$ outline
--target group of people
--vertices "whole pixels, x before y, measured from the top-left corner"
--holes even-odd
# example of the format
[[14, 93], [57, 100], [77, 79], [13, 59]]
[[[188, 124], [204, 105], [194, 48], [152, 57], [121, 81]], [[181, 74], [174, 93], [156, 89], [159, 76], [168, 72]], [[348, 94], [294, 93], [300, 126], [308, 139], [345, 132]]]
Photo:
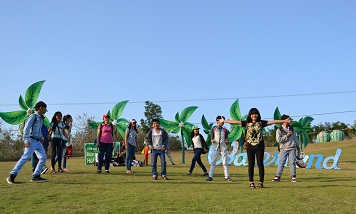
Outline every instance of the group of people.
[[[6, 180], [9, 184], [13, 184], [16, 177], [25, 163], [32, 157], [33, 159], [32, 181], [46, 182], [46, 179], [41, 177], [41, 174], [45, 174], [48, 169], [45, 165], [47, 159], [46, 155], [46, 151], [48, 147], [48, 141], [50, 142], [51, 148], [51, 167], [50, 169], [51, 173], [56, 173], [55, 166], [58, 162], [58, 172], [63, 172], [67, 170], [66, 165], [66, 161], [72, 154], [72, 138], [71, 134], [72, 122], [73, 121], [71, 115], [65, 115], [62, 121], [62, 113], [58, 111], [53, 116], [48, 130], [43, 124], [44, 120], [44, 115], [47, 111], [47, 105], [42, 101], [40, 101], [35, 104], [35, 113], [30, 114], [28, 118], [26, 119], [23, 132], [24, 147], [24, 152], [20, 159], [10, 173]], [[64, 167], [62, 169], [62, 162]]]
[[[260, 113], [255, 107], [250, 110], [246, 121], [226, 120], [224, 116], [216, 116], [217, 126], [214, 126], [210, 132], [211, 138], [211, 155], [212, 159], [209, 172], [208, 172], [201, 159], [201, 155], [208, 152], [208, 147], [203, 136], [199, 133], [199, 129], [196, 125], [192, 127], [191, 137], [194, 153], [188, 175], [191, 175], [197, 162], [203, 171], [203, 176], [208, 176], [207, 181], [212, 181], [217, 161], [221, 154], [225, 180], [232, 183], [228, 170], [228, 130], [224, 127], [224, 123], [236, 124], [246, 128], [246, 133], [244, 141], [244, 146], [247, 150], [249, 186], [251, 188], [263, 188], [265, 170], [263, 162], [264, 157], [265, 145], [263, 138], [262, 129], [268, 125], [273, 124], [282, 124], [277, 130], [276, 135], [276, 139], [279, 144], [280, 156], [280, 162], [275, 176], [273, 182], [279, 182], [287, 159], [288, 157], [290, 164], [291, 182], [297, 182], [296, 175], [296, 165], [297, 153], [300, 153], [299, 145], [296, 134], [291, 125], [293, 120], [287, 115], [282, 115], [281, 120], [262, 120]], [[47, 111], [47, 105], [41, 101], [35, 104], [36, 112], [28, 117], [25, 123], [23, 139], [25, 148], [23, 154], [6, 180], [10, 184], [14, 183], [14, 180], [24, 164], [30, 159], [34, 152], [38, 159], [38, 163], [34, 168], [32, 177], [32, 181], [47, 181], [40, 176], [42, 170], [45, 166], [46, 158], [46, 154], [43, 144], [45, 137], [41, 131], [44, 115]], [[50, 138], [52, 154], [51, 161], [51, 172], [55, 173], [55, 165], [58, 161], [58, 172], [63, 172], [66, 168], [66, 155], [71, 144], [71, 138], [72, 116], [66, 115], [62, 121], [62, 116], [61, 112], [56, 112], [53, 117], [47, 134]], [[145, 136], [145, 143], [151, 153], [152, 180], [158, 180], [157, 163], [158, 157], [160, 157], [161, 165], [161, 171], [160, 176], [165, 180], [169, 180], [167, 176], [166, 158], [165, 157], [169, 143], [169, 134], [161, 127], [158, 119], [152, 119], [152, 128]], [[110, 116], [107, 114], [103, 114], [103, 122], [97, 127], [97, 136], [96, 140], [99, 153], [97, 173], [101, 173], [103, 165], [106, 173], [110, 173], [109, 169], [114, 145], [114, 141], [116, 133], [115, 124], [110, 123]], [[128, 127], [125, 132], [124, 145], [126, 153], [125, 165], [127, 174], [132, 173], [131, 164], [134, 159], [137, 143], [137, 139], [138, 133], [135, 119], [130, 119]], [[259, 181], [256, 186], [254, 182], [254, 172], [255, 160], [256, 158], [259, 171]], [[63, 160], [63, 169], [62, 166], [62, 157], [65, 156]], [[146, 157], [144, 163], [148, 164]]]

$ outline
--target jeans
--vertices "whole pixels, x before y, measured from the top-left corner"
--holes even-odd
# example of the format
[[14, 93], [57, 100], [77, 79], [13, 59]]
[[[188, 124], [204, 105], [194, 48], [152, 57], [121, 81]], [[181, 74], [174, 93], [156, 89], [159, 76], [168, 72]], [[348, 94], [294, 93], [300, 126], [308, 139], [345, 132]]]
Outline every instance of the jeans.
[[199, 149], [194, 149], [194, 154], [191, 165], [189, 172], [190, 173], [192, 173], [194, 169], [195, 165], [195, 164], [197, 161], [199, 165], [202, 169], [204, 173], [207, 173], [207, 170], [203, 163], [202, 164], [201, 157], [202, 152], [203, 154], [203, 149], [201, 148], [197, 148]]
[[33, 153], [35, 153], [39, 160], [39, 162], [36, 167], [33, 173], [33, 175], [40, 175], [43, 167], [44, 166], [47, 159], [46, 156], [45, 151], [41, 142], [39, 141], [37, 141], [31, 138], [30, 141], [30, 145], [27, 149], [25, 146], [24, 152], [20, 159], [17, 163], [13, 169], [10, 173], [10, 174], [17, 175], [20, 171], [23, 166], [31, 157]]
[[286, 163], [288, 157], [290, 165], [290, 173], [291, 177], [296, 176], [296, 149], [291, 149], [293, 150], [281, 150], [280, 153], [280, 161], [277, 170], [276, 176], [278, 176], [280, 177], [283, 171], [285, 163]]
[[99, 156], [98, 170], [101, 170], [104, 160], [104, 152], [105, 154], [105, 170], [109, 170], [112, 154], [113, 148], [113, 144], [111, 143], [104, 143], [100, 142], [99, 152]]
[[152, 175], [156, 177], [158, 176], [157, 169], [157, 159], [159, 155], [160, 157], [162, 169], [161, 172], [161, 176], [166, 176], [166, 168], [165, 151], [163, 150], [154, 150], [153, 148], [152, 153], [152, 157], [151, 161], [152, 165]]
[[62, 165], [64, 169], [68, 167], [66, 167], [67, 157], [66, 159], [65, 154], [67, 150], [67, 148], [63, 148], [62, 156], [63, 158], [63, 165]]
[[264, 156], [264, 149], [247, 149], [248, 167], [248, 169], [249, 181], [252, 182], [254, 181], [254, 174], [255, 160], [255, 156], [256, 156], [258, 168], [259, 168], [259, 172], [260, 182], [264, 182], [264, 166], [263, 162]]
[[224, 176], [226, 179], [229, 178], [228, 167], [227, 161], [228, 155], [228, 151], [226, 150], [222, 150], [218, 149], [220, 150], [213, 150], [211, 157], [212, 157], [212, 161], [210, 166], [209, 177], [213, 178], [214, 171], [216, 166], [216, 163], [219, 156], [220, 154], [222, 157], [222, 163], [224, 171]]
[[130, 144], [128, 144], [128, 149], [126, 151], [126, 158], [125, 162], [126, 170], [131, 170], [131, 164], [133, 160], [135, 153], [136, 147]]
[[[58, 168], [61, 168], [62, 156], [62, 139], [60, 138], [52, 138], [51, 141], [51, 166], [53, 170], [55, 167], [56, 162], [58, 161]], [[56, 158], [57, 155], [57, 160]]]

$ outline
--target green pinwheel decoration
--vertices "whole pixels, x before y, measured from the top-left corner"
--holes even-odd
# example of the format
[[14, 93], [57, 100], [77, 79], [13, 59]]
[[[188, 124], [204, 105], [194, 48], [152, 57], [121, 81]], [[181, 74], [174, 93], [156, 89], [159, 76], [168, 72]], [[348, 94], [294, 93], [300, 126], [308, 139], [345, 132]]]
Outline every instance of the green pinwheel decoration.
[[[128, 126], [129, 121], [128, 120], [124, 118], [120, 118], [121, 115], [125, 107], [129, 101], [130, 100], [126, 100], [116, 104], [113, 108], [111, 112], [109, 110], [107, 114], [110, 116], [110, 121], [116, 128], [116, 129], [123, 138], [125, 137], [125, 132]], [[97, 130], [98, 126], [103, 122], [88, 122], [89, 125], [92, 129]]]
[[[7, 123], [12, 125], [16, 125], [21, 124], [28, 118], [30, 114], [34, 113], [35, 111], [34, 107], [36, 103], [42, 87], [45, 81], [46, 80], [44, 80], [32, 84], [27, 90], [25, 96], [25, 100], [20, 94], [19, 101], [19, 105], [22, 110], [19, 110], [11, 112], [0, 112], [0, 117]], [[44, 125], [48, 127], [50, 122], [49, 121], [47, 117], [45, 117], [44, 121]]]
[[211, 141], [211, 136], [210, 131], [212, 130], [213, 124], [214, 123], [208, 123], [208, 122], [205, 117], [206, 116], [202, 115], [201, 123], [202, 123], [204, 133], [208, 135], [207, 136], [206, 143], [208, 147], [212, 144]]
[[[303, 146], [306, 148], [309, 142], [309, 138], [308, 133], [313, 131], [311, 127], [311, 122], [315, 119], [309, 116], [308, 116], [302, 118], [298, 121], [293, 121], [292, 126], [297, 133], [298, 135], [298, 140], [300, 144], [300, 148], [302, 152]], [[274, 114], [274, 118], [275, 120], [279, 120], [281, 119], [281, 115], [279, 110], [278, 107], [275, 110]], [[282, 124], [279, 124], [275, 126], [276, 130]], [[274, 145], [274, 146], [278, 145], [277, 141]]]
[[[228, 136], [229, 142], [233, 142], [237, 140], [239, 141], [240, 152], [242, 152], [243, 146], [244, 141], [242, 140], [245, 139], [241, 136], [245, 136], [246, 132], [246, 128], [236, 124], [231, 124], [232, 128], [232, 130], [229, 134]], [[243, 121], [246, 120], [247, 116], [248, 115], [241, 116], [241, 114], [238, 99], [232, 104], [232, 105], [230, 109], [230, 115], [233, 120]]]
[[181, 134], [182, 142], [182, 161], [183, 165], [185, 163], [184, 140], [185, 140], [187, 146], [190, 147], [192, 142], [191, 141], [190, 134], [192, 130], [191, 129], [193, 125], [192, 123], [187, 122], [188, 120], [194, 112], [198, 107], [196, 106], [191, 106], [186, 108], [180, 113], [182, 114], [177, 113], [175, 116], [175, 121], [170, 121], [162, 119], [159, 119], [160, 123], [162, 127], [168, 130], [173, 134], [177, 134], [179, 133]]

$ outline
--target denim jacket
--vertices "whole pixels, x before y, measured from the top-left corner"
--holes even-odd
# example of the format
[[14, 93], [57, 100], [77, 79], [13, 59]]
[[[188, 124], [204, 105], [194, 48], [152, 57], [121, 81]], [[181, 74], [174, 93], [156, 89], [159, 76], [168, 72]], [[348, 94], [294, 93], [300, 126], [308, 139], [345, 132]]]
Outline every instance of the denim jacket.
[[25, 122], [23, 139], [25, 143], [28, 142], [30, 142], [30, 137], [38, 138], [39, 139], [43, 140], [44, 138], [41, 132], [43, 121], [42, 116], [37, 113], [37, 112], [35, 113], [30, 115]]

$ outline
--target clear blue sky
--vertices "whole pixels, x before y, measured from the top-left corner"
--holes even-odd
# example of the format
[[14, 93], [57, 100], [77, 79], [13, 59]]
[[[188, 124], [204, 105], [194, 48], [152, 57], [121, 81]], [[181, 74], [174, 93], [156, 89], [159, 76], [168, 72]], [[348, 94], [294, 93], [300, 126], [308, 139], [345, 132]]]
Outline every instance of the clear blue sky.
[[[70, 113], [75, 117], [85, 112], [99, 120], [102, 114], [112, 109], [115, 103], [125, 100], [130, 100], [121, 117], [139, 119], [144, 117], [144, 101], [148, 100], [160, 105], [165, 119], [174, 120], [174, 115], [189, 106], [199, 106], [189, 121], [199, 124], [203, 113], [209, 121], [214, 121], [217, 115], [224, 115], [229, 118], [229, 108], [236, 98], [240, 98], [241, 114], [246, 114], [251, 107], [258, 107], [263, 119], [272, 119], [275, 108], [279, 107], [282, 113], [288, 113], [298, 120], [302, 114], [315, 117], [313, 124], [340, 121], [353, 125], [356, 118], [356, 80], [356, 0], [333, 1], [326, 0], [302, 1], [251, 1], [169, 0], [155, 1], [91, 1], [0, 1], [0, 112], [19, 110], [18, 97], [24, 95], [28, 86], [40, 80], [45, 80], [39, 99], [49, 104], [47, 116], [51, 118], [56, 110], [65, 114]], [[251, 99], [251, 97], [339, 92], [353, 91], [349, 93]], [[158, 102], [173, 100], [197, 100], [186, 102]], [[351, 111], [347, 113], [316, 115], [316, 114]], [[204, 102], [198, 99], [219, 99]], [[95, 105], [86, 103], [109, 103]]]

